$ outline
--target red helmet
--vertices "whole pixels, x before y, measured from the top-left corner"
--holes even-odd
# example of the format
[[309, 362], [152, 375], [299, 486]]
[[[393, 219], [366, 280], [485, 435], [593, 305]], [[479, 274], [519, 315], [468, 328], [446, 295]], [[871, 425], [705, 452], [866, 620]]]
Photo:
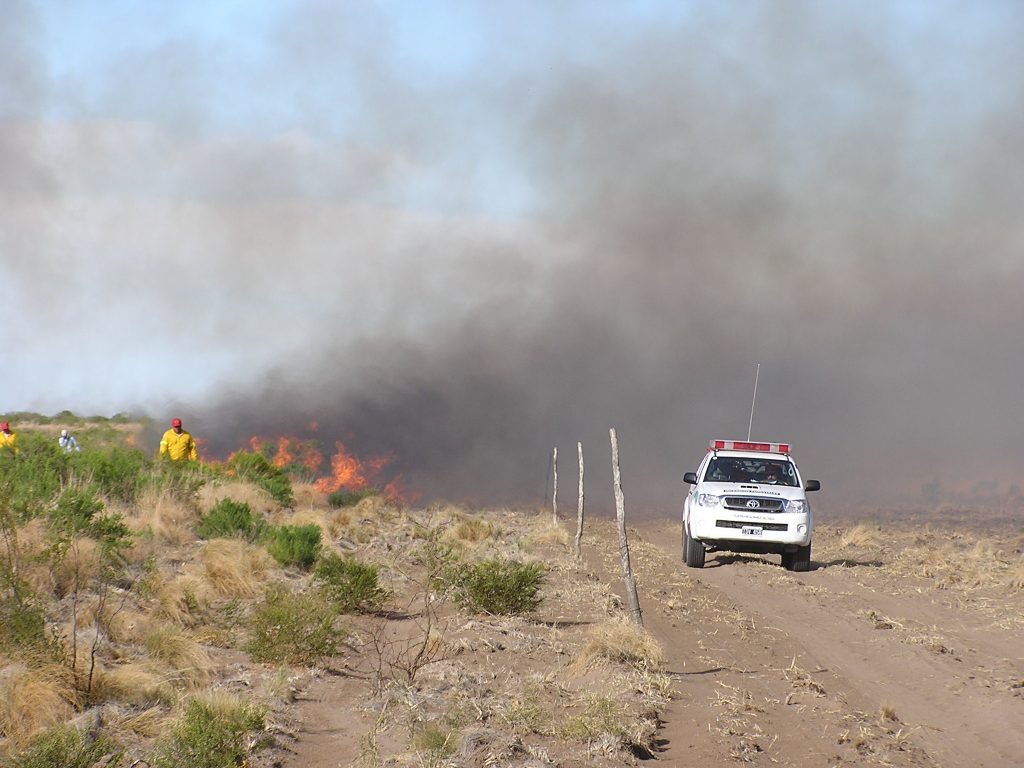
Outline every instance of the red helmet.
[[5, 421], [5, 422], [0, 423], [0, 430], [5, 431], [9, 430], [9, 423]]
[[171, 426], [174, 428], [180, 428], [182, 425], [182, 420], [179, 418], [173, 418], [171, 421]]

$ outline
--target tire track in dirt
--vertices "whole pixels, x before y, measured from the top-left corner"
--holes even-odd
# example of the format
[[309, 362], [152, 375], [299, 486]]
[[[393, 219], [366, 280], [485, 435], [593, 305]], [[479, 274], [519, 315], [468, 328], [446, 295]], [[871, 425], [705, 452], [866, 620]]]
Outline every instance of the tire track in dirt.
[[[745, 763], [813, 768], [845, 764], [902, 766], [920, 768], [936, 766], [923, 749], [909, 743], [898, 724], [881, 722], [876, 715], [850, 704], [838, 679], [828, 670], [815, 667], [803, 647], [782, 631], [771, 626], [712, 585], [704, 583], [678, 561], [677, 533], [649, 527], [629, 533], [633, 564], [638, 579], [645, 626], [661, 642], [678, 693], [661, 713], [659, 762], [670, 765]], [[588, 557], [591, 563], [598, 561], [612, 588], [621, 593], [621, 569], [613, 536], [604, 532], [600, 547]]]
[[[815, 667], [829, 672], [852, 708], [864, 711], [888, 711], [904, 725], [913, 741], [942, 766], [970, 765], [993, 768], [1020, 764], [1024, 750], [1024, 732], [1020, 727], [1024, 710], [1020, 698], [997, 686], [987, 685], [981, 670], [1010, 669], [1020, 672], [1019, 659], [1004, 657], [1012, 641], [1004, 636], [984, 637], [991, 630], [970, 616], [918, 594], [882, 595], [844, 574], [841, 568], [818, 567], [808, 573], [791, 573], [756, 558], [722, 555], [710, 558], [702, 570], [680, 568], [698, 585], [727, 599], [760, 624], [804, 651]], [[908, 643], [898, 632], [884, 631], [869, 618], [880, 613], [879, 605], [890, 616], [925, 616], [933, 623], [951, 629], [970, 644], [970, 663], [951, 653], [938, 653], [924, 644]], [[644, 528], [645, 537], [672, 559], [678, 559], [677, 524], [665, 522]]]

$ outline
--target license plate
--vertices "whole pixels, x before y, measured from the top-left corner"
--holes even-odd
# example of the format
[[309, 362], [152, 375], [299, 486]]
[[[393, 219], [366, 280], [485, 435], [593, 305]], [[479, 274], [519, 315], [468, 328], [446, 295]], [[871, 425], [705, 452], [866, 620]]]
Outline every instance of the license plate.
[[763, 528], [758, 526], [743, 526], [741, 529], [741, 533], [745, 535], [749, 535], [760, 536], [763, 532]]

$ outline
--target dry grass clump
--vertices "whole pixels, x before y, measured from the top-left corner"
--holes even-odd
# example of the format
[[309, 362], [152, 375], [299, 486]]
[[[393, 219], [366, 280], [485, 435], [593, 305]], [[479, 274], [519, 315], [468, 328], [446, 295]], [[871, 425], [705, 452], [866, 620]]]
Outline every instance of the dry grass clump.
[[504, 704], [499, 710], [499, 716], [517, 735], [523, 735], [528, 733], [549, 734], [554, 731], [555, 716], [550, 705], [546, 704], [537, 692], [528, 692], [520, 697], [516, 697]]
[[208, 514], [221, 500], [228, 499], [235, 502], [247, 504], [256, 515], [267, 515], [279, 508], [277, 504], [267, 491], [252, 483], [235, 479], [229, 479], [216, 483], [205, 484], [199, 491], [198, 496], [199, 507], [203, 515]]
[[61, 665], [50, 665], [30, 669], [19, 665], [5, 669], [0, 677], [0, 733], [14, 745], [20, 747], [25, 745], [37, 734], [44, 729], [65, 721], [71, 716], [76, 695], [70, 670]]
[[568, 549], [570, 542], [570, 534], [561, 524], [543, 516], [528, 523], [528, 544], [540, 546], [554, 544]]
[[390, 522], [396, 519], [400, 512], [399, 507], [385, 497], [378, 495], [371, 495], [362, 499], [351, 508], [357, 519], [366, 518], [376, 519], [385, 522]]
[[1015, 580], [1024, 568], [1019, 559], [1009, 557], [1001, 547], [991, 540], [964, 541], [958, 536], [952, 541], [942, 540], [946, 543], [940, 545], [930, 537], [912, 546], [905, 547], [896, 552], [895, 567], [902, 572], [935, 580], [937, 587], [941, 589], [1013, 588]]
[[343, 507], [329, 511], [326, 515], [326, 521], [333, 538], [338, 537], [344, 529], [348, 528], [353, 523], [352, 509]]
[[[151, 664], [134, 662], [111, 667], [102, 667], [96, 674], [93, 686], [93, 696], [98, 700], [109, 700], [137, 706], [164, 704], [172, 704], [175, 700], [175, 693], [169, 676], [156, 670]], [[153, 638], [151, 633], [147, 640]]]
[[203, 684], [208, 678], [212, 669], [212, 662], [208, 652], [178, 626], [168, 624], [155, 627], [148, 631], [143, 639], [144, 648], [151, 657], [165, 664], [178, 674], [179, 678], [193, 686]]
[[654, 739], [658, 726], [655, 718], [638, 716], [629, 704], [620, 700], [602, 696], [589, 696], [576, 713], [567, 718], [559, 729], [559, 735], [568, 740], [586, 742], [595, 747], [609, 757], [615, 756], [624, 747], [649, 756], [654, 756]]
[[322, 508], [327, 505], [326, 498], [327, 495], [317, 489], [314, 484], [293, 482], [292, 487], [296, 507], [300, 508], [305, 507], [311, 507]]
[[148, 614], [126, 607], [121, 596], [109, 597], [103, 601], [96, 595], [83, 595], [74, 614], [67, 617], [65, 636], [69, 636], [74, 631], [82, 632], [87, 630], [98, 629], [105, 633], [108, 639], [115, 643], [134, 643], [139, 642], [150, 619]]
[[449, 502], [435, 503], [428, 506], [426, 512], [434, 521], [452, 521], [464, 518], [469, 516], [469, 512], [465, 507]]
[[1015, 589], [1024, 589], [1024, 559], [1022, 559], [1014, 565], [1010, 566], [1008, 574], [1008, 587]]
[[164, 705], [155, 705], [137, 712], [115, 713], [108, 722], [111, 732], [117, 732], [128, 731], [148, 739], [154, 739], [166, 733], [172, 720]]
[[211, 591], [222, 597], [229, 598], [250, 598], [260, 594], [270, 567], [270, 558], [263, 549], [238, 539], [213, 539], [205, 545], [200, 555], [201, 570], [198, 574]]
[[128, 609], [123, 609], [115, 613], [113, 608], [105, 609], [104, 625], [108, 637], [112, 642], [134, 644], [140, 642], [150, 623], [150, 615], [139, 611]]
[[203, 580], [194, 575], [186, 574], [169, 579], [159, 572], [155, 572], [148, 578], [146, 588], [148, 596], [153, 602], [153, 616], [168, 620], [183, 626], [191, 626], [196, 623], [201, 606], [205, 601], [208, 588]]
[[636, 625], [623, 615], [594, 626], [589, 633], [588, 641], [572, 665], [577, 672], [583, 672], [596, 660], [602, 659], [617, 662], [624, 662], [640, 669], [656, 669], [664, 665], [664, 654], [659, 642], [643, 628]]
[[35, 518], [19, 528], [17, 532], [17, 541], [19, 561], [19, 575], [31, 588], [35, 594], [49, 594], [54, 592], [54, 580], [49, 561], [45, 554], [47, 546], [47, 524], [43, 518]]
[[498, 534], [498, 529], [491, 521], [478, 517], [464, 516], [451, 527], [446, 530], [446, 537], [467, 544], [476, 544], [496, 538]]
[[839, 540], [839, 547], [844, 548], [875, 548], [884, 543], [885, 539], [878, 524], [864, 522], [843, 531]]
[[131, 554], [135, 557], [146, 557], [153, 553], [158, 545], [166, 545], [176, 547], [192, 542], [196, 538], [193, 530], [199, 519], [198, 513], [179, 500], [170, 495], [151, 492], [144, 495], [135, 507], [125, 514], [125, 522], [132, 531], [142, 534], [137, 540]]
[[98, 576], [102, 566], [100, 546], [94, 540], [87, 538], [79, 538], [74, 541], [62, 559], [55, 561], [51, 558], [49, 562], [52, 581], [52, 590], [54, 595], [61, 597], [69, 594], [77, 588], [81, 590]]

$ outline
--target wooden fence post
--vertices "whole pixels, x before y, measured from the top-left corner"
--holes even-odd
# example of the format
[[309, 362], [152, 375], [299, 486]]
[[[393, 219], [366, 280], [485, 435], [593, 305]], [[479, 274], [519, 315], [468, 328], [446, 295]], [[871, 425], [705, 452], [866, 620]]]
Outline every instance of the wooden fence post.
[[581, 541], [583, 532], [584, 514], [584, 461], [582, 443], [578, 442], [579, 475], [578, 494], [577, 530], [574, 542], [576, 560], [581, 559]]
[[612, 455], [613, 483], [617, 516], [620, 557], [623, 569], [627, 600], [632, 619], [639, 626], [643, 627], [643, 620], [638, 597], [635, 580], [631, 567], [625, 521], [624, 497], [622, 491], [616, 430], [612, 428], [610, 432]]
[[557, 466], [558, 450], [556, 446], [553, 450], [553, 457], [552, 461], [553, 467], [553, 484], [552, 503], [553, 525], [557, 525], [558, 523], [557, 503], [558, 483], [558, 473]]

